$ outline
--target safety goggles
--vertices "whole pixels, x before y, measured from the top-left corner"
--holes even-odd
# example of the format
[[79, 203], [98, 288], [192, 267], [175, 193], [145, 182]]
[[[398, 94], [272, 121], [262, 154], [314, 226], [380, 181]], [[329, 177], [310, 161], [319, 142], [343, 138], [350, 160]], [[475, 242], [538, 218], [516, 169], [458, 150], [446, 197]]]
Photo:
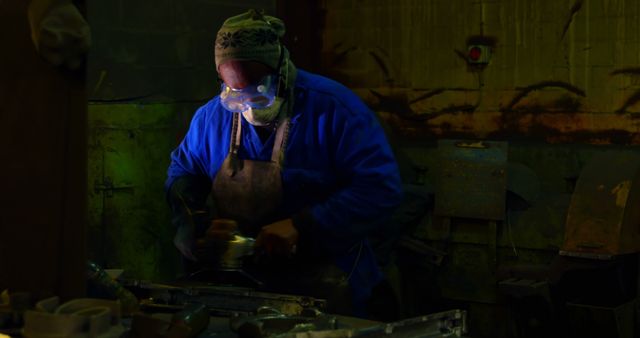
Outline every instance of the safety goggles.
[[271, 106], [274, 102], [276, 97], [278, 77], [274, 75], [266, 75], [258, 82], [241, 89], [237, 89], [229, 87], [223, 82], [221, 86], [220, 101], [224, 108], [233, 112], [244, 112], [250, 108], [255, 109], [263, 109]]

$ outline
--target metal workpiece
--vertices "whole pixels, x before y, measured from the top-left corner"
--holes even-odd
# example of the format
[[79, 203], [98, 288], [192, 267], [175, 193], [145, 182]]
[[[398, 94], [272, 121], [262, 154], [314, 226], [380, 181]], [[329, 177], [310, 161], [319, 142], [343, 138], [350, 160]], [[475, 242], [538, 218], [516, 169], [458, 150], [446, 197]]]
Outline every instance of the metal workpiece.
[[216, 269], [241, 269], [243, 265], [243, 259], [254, 254], [255, 239], [241, 235], [237, 222], [230, 219], [213, 219], [205, 234], [205, 237], [198, 240], [196, 247], [196, 255], [201, 261], [206, 262]]
[[104, 269], [94, 262], [89, 261], [87, 264], [87, 284], [97, 292], [119, 300], [121, 304], [122, 311], [125, 315], [129, 315], [138, 311], [139, 309], [138, 299], [118, 281], [110, 277]]
[[187, 304], [204, 304], [211, 315], [220, 315], [225, 316], [254, 314], [256, 309], [267, 306], [275, 309], [281, 313], [288, 315], [298, 315], [310, 308], [324, 309], [326, 305], [326, 300], [309, 297], [256, 291], [252, 289], [222, 286], [180, 286], [146, 283], [140, 282], [136, 288], [142, 293], [147, 294], [139, 303], [144, 310], [155, 311], [176, 311], [183, 310]]
[[243, 259], [254, 254], [255, 239], [249, 237], [245, 237], [237, 234], [231, 234], [228, 239], [219, 239], [221, 238], [211, 239], [207, 238], [198, 240], [195, 254], [199, 261], [206, 262], [211, 268], [220, 269], [241, 269], [243, 266]]
[[182, 325], [189, 328], [193, 337], [204, 331], [208, 327], [210, 318], [208, 309], [205, 304], [199, 303], [194, 303], [190, 304], [186, 304], [183, 310], [172, 315], [171, 324]]
[[325, 314], [316, 309], [307, 309], [297, 315], [287, 315], [282, 313], [276, 309], [269, 307], [262, 307], [257, 310], [255, 315], [243, 316], [234, 317], [230, 319], [230, 328], [237, 333], [239, 337], [256, 337], [271, 337], [300, 332], [323, 331], [335, 330], [338, 329], [338, 322], [336, 317], [331, 315]]
[[456, 309], [448, 311], [417, 317], [389, 323], [374, 325], [362, 328], [340, 328], [333, 330], [314, 330], [298, 332], [290, 332], [268, 336], [274, 338], [336, 338], [359, 337], [389, 337], [412, 338], [451, 337], [461, 337], [467, 332], [466, 315], [466, 311]]
[[248, 256], [253, 255], [254, 251], [255, 239], [249, 237], [245, 237], [235, 234], [232, 239], [227, 242], [226, 251], [221, 255], [219, 263], [222, 268], [242, 268], [242, 258]]
[[586, 164], [579, 177], [571, 201], [566, 222], [564, 242], [561, 249], [560, 254], [595, 259], [609, 259], [614, 255], [626, 254], [640, 251], [640, 208], [636, 207], [640, 204], [640, 153], [630, 152], [605, 152], [596, 155]]

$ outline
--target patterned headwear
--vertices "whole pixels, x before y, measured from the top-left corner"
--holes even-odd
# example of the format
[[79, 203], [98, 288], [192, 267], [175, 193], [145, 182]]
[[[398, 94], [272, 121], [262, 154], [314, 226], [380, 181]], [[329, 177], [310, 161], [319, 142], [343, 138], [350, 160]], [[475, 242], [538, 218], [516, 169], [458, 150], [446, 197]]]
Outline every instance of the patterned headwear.
[[281, 40], [285, 32], [285, 27], [283, 22], [277, 18], [265, 15], [262, 11], [257, 11], [252, 9], [247, 12], [227, 19], [223, 24], [217, 34], [215, 45], [215, 62], [217, 71], [221, 64], [230, 59], [258, 61], [274, 69], [278, 69], [282, 49]]

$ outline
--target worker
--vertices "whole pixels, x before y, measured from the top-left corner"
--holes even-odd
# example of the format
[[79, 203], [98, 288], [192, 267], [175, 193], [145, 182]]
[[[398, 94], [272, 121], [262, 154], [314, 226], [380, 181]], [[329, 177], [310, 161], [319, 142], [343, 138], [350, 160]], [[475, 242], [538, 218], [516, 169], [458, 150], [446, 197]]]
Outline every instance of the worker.
[[[243, 235], [256, 238], [256, 250], [268, 258], [253, 269], [271, 285], [283, 287], [285, 291], [327, 298], [330, 311], [365, 316], [367, 300], [382, 277], [366, 236], [385, 222], [403, 197], [397, 164], [376, 116], [353, 92], [335, 81], [296, 68], [281, 41], [286, 30], [282, 21], [257, 10], [250, 11], [227, 19], [217, 33], [215, 44], [215, 66], [221, 82], [221, 92], [195, 112], [186, 136], [172, 154], [165, 188], [176, 228], [174, 243], [184, 257], [195, 261], [194, 242], [206, 229], [194, 223], [210, 192], [215, 214], [203, 218], [222, 218], [236, 220]], [[345, 300], [346, 293], [349, 305], [333, 305]]]

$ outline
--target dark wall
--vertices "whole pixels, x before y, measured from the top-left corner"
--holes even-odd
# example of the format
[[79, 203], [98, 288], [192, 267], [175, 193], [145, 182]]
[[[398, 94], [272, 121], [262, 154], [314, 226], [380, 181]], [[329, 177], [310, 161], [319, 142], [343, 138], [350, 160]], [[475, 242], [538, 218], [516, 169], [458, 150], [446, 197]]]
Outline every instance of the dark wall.
[[295, 1], [297, 0], [277, 0], [277, 16], [285, 22], [287, 31], [284, 38], [284, 43], [290, 52], [292, 60], [297, 67], [310, 71], [318, 73], [323, 73], [321, 66], [322, 36], [326, 12], [319, 0]]
[[248, 0], [226, 1], [202, 0], [160, 0], [154, 1], [132, 0], [95, 0], [88, 5], [88, 18], [92, 27], [93, 45], [89, 59], [88, 78], [89, 98], [93, 101], [159, 101], [163, 102], [205, 100], [215, 95], [218, 89], [213, 56], [213, 49], [216, 32], [227, 17], [241, 13], [250, 8], [262, 8], [268, 13], [275, 14], [275, 0]]

